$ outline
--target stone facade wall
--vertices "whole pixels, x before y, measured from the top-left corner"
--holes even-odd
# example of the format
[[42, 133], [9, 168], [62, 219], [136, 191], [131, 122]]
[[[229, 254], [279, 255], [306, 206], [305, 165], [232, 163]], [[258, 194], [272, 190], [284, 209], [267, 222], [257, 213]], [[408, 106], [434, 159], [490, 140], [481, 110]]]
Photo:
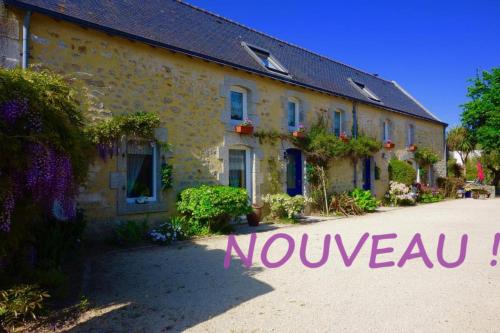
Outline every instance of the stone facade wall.
[[[284, 151], [288, 143], [259, 143], [256, 138], [236, 135], [225, 118], [228, 106], [228, 85], [241, 85], [250, 92], [251, 115], [256, 121], [256, 129], [284, 131], [286, 98], [293, 96], [301, 105], [303, 122], [308, 128], [320, 113], [331, 119], [333, 110], [341, 110], [344, 119], [342, 127], [349, 135], [353, 122], [351, 101], [314, 92], [186, 56], [52, 19], [38, 14], [32, 14], [30, 50], [31, 65], [47, 68], [70, 77], [82, 95], [82, 108], [86, 109], [89, 121], [104, 119], [114, 115], [142, 111], [151, 111], [159, 114], [169, 142], [173, 148], [172, 154], [164, 156], [174, 167], [173, 188], [164, 195], [168, 215], [174, 211], [176, 194], [184, 188], [202, 183], [227, 183], [227, 148], [233, 146], [243, 146], [253, 150], [253, 169], [252, 182], [254, 187], [253, 200], [258, 202], [261, 196], [270, 191], [269, 159], [274, 159], [280, 168], [284, 168]], [[392, 119], [396, 147], [393, 152], [382, 151], [374, 157], [374, 161], [381, 171], [381, 179], [374, 182], [374, 192], [380, 197], [386, 191], [388, 182], [387, 162], [392, 154], [405, 155], [405, 127], [410, 121], [416, 125], [416, 145], [427, 145], [442, 153], [442, 126], [366, 105], [357, 105], [359, 132], [381, 138], [380, 120], [386, 118]], [[92, 221], [103, 222], [124, 218], [140, 218], [145, 214], [118, 216], [117, 199], [122, 188], [113, 183], [113, 175], [121, 169], [119, 157], [106, 162], [98, 161], [91, 169], [87, 186], [82, 188], [79, 200]], [[344, 191], [353, 188], [354, 168], [349, 160], [334, 161], [328, 173], [332, 191]], [[151, 219], [165, 216], [165, 212], [148, 214]], [[281, 170], [281, 181], [285, 190], [285, 171]], [[358, 165], [358, 187], [361, 179], [361, 167]]]

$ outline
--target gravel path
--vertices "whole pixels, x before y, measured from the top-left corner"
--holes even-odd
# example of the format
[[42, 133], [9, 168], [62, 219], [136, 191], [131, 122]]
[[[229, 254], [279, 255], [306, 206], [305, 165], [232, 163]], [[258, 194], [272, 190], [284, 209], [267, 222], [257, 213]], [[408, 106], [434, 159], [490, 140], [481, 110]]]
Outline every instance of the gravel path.
[[[500, 200], [477, 200], [467, 199], [424, 205], [345, 219], [339, 219], [258, 232], [253, 267], [247, 270], [238, 260], [233, 260], [229, 270], [223, 268], [227, 237], [216, 237], [166, 248], [158, 247], [105, 254], [93, 262], [90, 301], [96, 307], [84, 315], [76, 326], [68, 329], [75, 332], [173, 332], [186, 330], [192, 332], [462, 332], [500, 332], [500, 265], [491, 268], [493, 239], [496, 232], [500, 232]], [[428, 269], [420, 259], [408, 261], [405, 266], [374, 269], [368, 267], [372, 239], [368, 239], [352, 266], [345, 268], [336, 244], [332, 238], [329, 260], [322, 268], [308, 269], [300, 263], [298, 247], [303, 233], [309, 234], [307, 255], [312, 261], [321, 257], [325, 234], [341, 234], [347, 251], [351, 252], [364, 232], [375, 234], [397, 233], [397, 239], [381, 241], [381, 247], [394, 246], [394, 253], [381, 255], [378, 261], [392, 260], [397, 262], [415, 233], [420, 233], [434, 268]], [[282, 268], [270, 269], [263, 267], [260, 256], [263, 244], [273, 233], [284, 232], [292, 236], [298, 244], [291, 258]], [[436, 257], [437, 240], [440, 233], [446, 233], [445, 255], [450, 261], [457, 258], [460, 238], [466, 232], [469, 237], [466, 260], [458, 269], [445, 269], [438, 264]], [[276, 261], [286, 252], [286, 242], [279, 240], [272, 246], [269, 259]], [[239, 243], [246, 250], [249, 239], [249, 234], [236, 236]]]

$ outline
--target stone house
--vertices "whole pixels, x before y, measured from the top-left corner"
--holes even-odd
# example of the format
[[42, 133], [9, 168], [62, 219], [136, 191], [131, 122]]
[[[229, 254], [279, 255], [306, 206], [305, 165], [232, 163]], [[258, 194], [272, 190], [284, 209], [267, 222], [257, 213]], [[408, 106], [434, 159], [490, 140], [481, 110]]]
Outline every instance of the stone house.
[[[256, 130], [272, 130], [284, 133], [295, 130], [302, 123], [307, 129], [320, 114], [326, 116], [335, 135], [345, 132], [349, 136], [362, 133], [384, 141], [391, 140], [395, 145], [394, 149], [385, 149], [354, 167], [348, 159], [335, 162], [327, 173], [333, 191], [349, 190], [355, 186], [369, 189], [380, 198], [388, 188], [388, 161], [394, 155], [416, 166], [409, 144], [430, 147], [444, 159], [433, 167], [435, 177], [445, 174], [445, 124], [432, 114], [398, 84], [340, 63], [182, 2], [169, 0], [135, 1], [85, 1], [5, 0], [0, 2], [0, 66], [37, 66], [70, 76], [82, 95], [90, 122], [114, 115], [142, 111], [155, 112], [161, 116], [162, 126], [156, 133], [174, 147], [171, 153], [138, 144], [123, 142], [120, 156], [106, 162], [98, 162], [92, 167], [87, 186], [78, 198], [92, 220], [103, 221], [127, 217], [161, 214], [174, 211], [176, 195], [181, 189], [203, 183], [218, 183], [246, 187], [254, 203], [271, 190], [271, 176], [278, 174], [281, 191], [293, 194], [307, 194], [308, 187], [304, 170], [307, 162], [301, 151], [286, 141], [278, 144], [261, 143], [255, 136], [235, 134], [234, 127], [247, 117], [252, 121]], [[158, 169], [166, 161], [174, 166], [173, 189], [165, 192], [160, 189]], [[150, 195], [145, 203], [137, 204], [130, 182], [140, 182]]]

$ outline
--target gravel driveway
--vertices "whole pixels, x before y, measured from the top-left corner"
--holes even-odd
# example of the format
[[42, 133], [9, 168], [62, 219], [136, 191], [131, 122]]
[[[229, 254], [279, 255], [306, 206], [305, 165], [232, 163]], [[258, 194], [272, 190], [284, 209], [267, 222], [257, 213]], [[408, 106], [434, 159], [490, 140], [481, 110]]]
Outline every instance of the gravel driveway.
[[[437, 203], [344, 219], [331, 220], [258, 232], [253, 265], [249, 270], [235, 259], [228, 270], [223, 268], [227, 237], [216, 237], [169, 247], [157, 247], [104, 254], [93, 262], [89, 298], [95, 308], [85, 314], [77, 325], [68, 330], [78, 332], [170, 332], [186, 330], [192, 332], [447, 332], [500, 332], [500, 265], [491, 268], [493, 236], [500, 231], [500, 200], [477, 200], [467, 199]], [[418, 259], [408, 261], [405, 266], [374, 269], [368, 267], [372, 240], [368, 239], [352, 266], [345, 268], [336, 243], [332, 240], [329, 260], [322, 268], [308, 269], [300, 263], [298, 247], [303, 233], [310, 235], [307, 254], [311, 261], [320, 258], [323, 250], [323, 237], [327, 234], [340, 234], [348, 252], [352, 251], [362, 234], [378, 234], [397, 233], [397, 239], [381, 241], [381, 247], [394, 246], [394, 252], [380, 256], [379, 261], [392, 260], [397, 262], [415, 233], [420, 233], [434, 268], [429, 269]], [[295, 239], [297, 247], [290, 260], [282, 268], [268, 269], [261, 264], [260, 253], [264, 242], [277, 232], [285, 232]], [[437, 240], [440, 233], [446, 233], [445, 257], [451, 261], [457, 258], [461, 234], [468, 233], [469, 239], [465, 262], [457, 269], [445, 269], [438, 264], [436, 257]], [[271, 261], [279, 259], [286, 251], [286, 242], [278, 240], [269, 252]], [[246, 250], [249, 238], [249, 234], [237, 236], [238, 243]]]

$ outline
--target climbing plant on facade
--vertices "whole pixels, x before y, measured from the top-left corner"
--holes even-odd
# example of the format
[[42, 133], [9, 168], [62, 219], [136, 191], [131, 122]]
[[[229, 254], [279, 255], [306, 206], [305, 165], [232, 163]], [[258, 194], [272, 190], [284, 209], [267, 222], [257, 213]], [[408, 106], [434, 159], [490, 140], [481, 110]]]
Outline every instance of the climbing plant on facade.
[[[28, 211], [32, 213], [39, 210], [42, 215], [51, 216], [60, 219], [72, 219], [76, 213], [75, 199], [78, 185], [84, 182], [93, 154], [92, 146], [84, 134], [84, 120], [75, 97], [75, 92], [66, 83], [62, 77], [46, 72], [41, 72], [0, 69], [0, 157], [0, 232], [6, 232], [10, 230], [16, 211]], [[18, 214], [18, 216], [26, 218], [30, 214]]]
[[[86, 128], [85, 132], [92, 143], [96, 146], [101, 158], [105, 160], [108, 156], [112, 158], [118, 151], [118, 143], [125, 137], [134, 137], [155, 142], [154, 130], [160, 126], [160, 120], [159, 115], [149, 112], [136, 112], [136, 113], [114, 116], [108, 119], [96, 123]], [[166, 145], [163, 141], [159, 143]]]

